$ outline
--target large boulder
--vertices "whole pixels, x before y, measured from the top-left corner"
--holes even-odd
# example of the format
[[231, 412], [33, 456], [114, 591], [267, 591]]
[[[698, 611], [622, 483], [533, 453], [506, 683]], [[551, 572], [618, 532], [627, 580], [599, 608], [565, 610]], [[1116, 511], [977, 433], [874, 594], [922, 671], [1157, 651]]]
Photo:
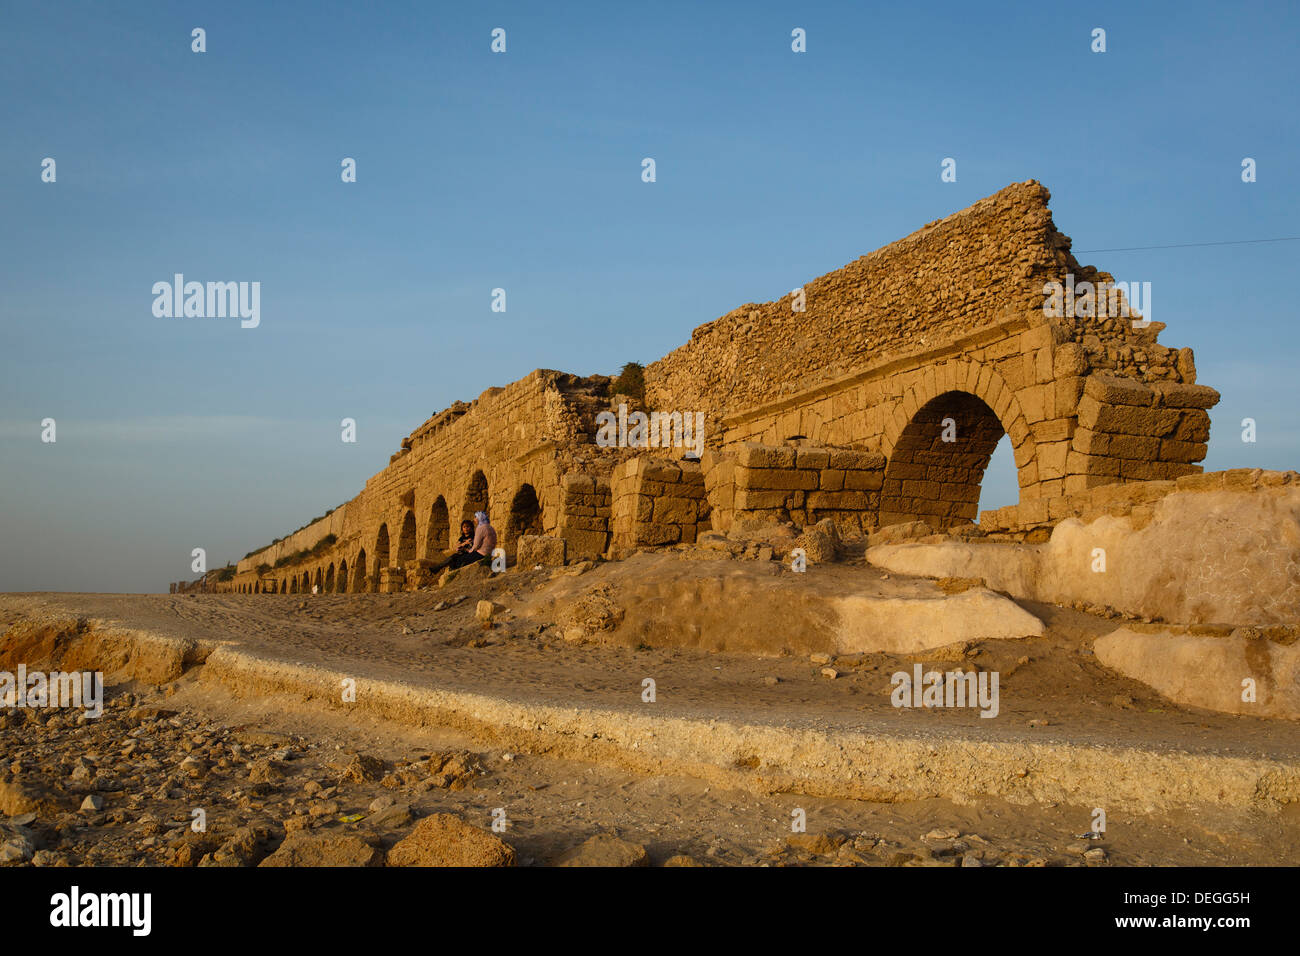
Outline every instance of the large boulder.
[[959, 593], [921, 598], [847, 594], [831, 599], [831, 606], [837, 612], [839, 624], [835, 648], [836, 653], [876, 653], [913, 654], [968, 641], [1016, 639], [1041, 636], [1045, 628], [1041, 620], [1009, 599], [981, 587], [971, 587]]
[[514, 849], [488, 830], [469, 824], [455, 814], [442, 813], [423, 818], [408, 835], [397, 843], [388, 851], [387, 862], [389, 866], [480, 867], [514, 866], [516, 857]]
[[1300, 720], [1300, 644], [1286, 645], [1268, 640], [1255, 629], [1238, 629], [1226, 637], [1172, 633], [1165, 631], [1141, 631], [1121, 628], [1094, 641], [1094, 651], [1099, 662], [1131, 678], [1143, 682], [1176, 703], [1232, 714]]

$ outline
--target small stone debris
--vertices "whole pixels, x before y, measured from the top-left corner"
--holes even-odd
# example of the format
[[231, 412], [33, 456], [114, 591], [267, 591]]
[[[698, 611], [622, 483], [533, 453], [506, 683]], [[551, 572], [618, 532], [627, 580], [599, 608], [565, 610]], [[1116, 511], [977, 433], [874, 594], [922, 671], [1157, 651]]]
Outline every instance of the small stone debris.
[[499, 616], [506, 611], [505, 607], [489, 600], [481, 600], [476, 604], [475, 619], [481, 622], [488, 622]]
[[624, 840], [612, 834], [600, 833], [590, 838], [578, 846], [561, 855], [554, 865], [561, 867], [637, 867], [648, 866], [648, 853], [643, 845]]

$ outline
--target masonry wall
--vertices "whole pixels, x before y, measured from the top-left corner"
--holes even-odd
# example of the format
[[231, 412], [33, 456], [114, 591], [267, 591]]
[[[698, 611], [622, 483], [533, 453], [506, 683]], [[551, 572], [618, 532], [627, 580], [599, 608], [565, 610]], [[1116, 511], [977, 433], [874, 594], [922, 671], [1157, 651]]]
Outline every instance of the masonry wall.
[[[1135, 323], [1141, 316], [1050, 318], [1043, 313], [1048, 281], [1103, 282], [1114, 277], [1076, 262], [1047, 210], [1048, 190], [1030, 181], [1011, 187], [804, 286], [806, 312], [794, 312], [792, 295], [760, 306], [748, 305], [694, 331], [691, 341], [646, 369], [648, 403], [653, 407], [705, 412], [709, 447], [722, 451], [749, 442], [849, 447], [882, 453], [888, 461], [880, 521], [926, 520], [937, 527], [974, 520], [984, 468], [1002, 432], [1011, 437], [1022, 500], [1055, 498], [1100, 484], [1198, 473], [1216, 391], [1196, 385], [1191, 349], [1173, 350], [1157, 343], [1163, 323]], [[954, 444], [944, 443], [940, 429], [948, 417], [958, 426]]]
[[[327, 570], [333, 565], [336, 582], [342, 565], [348, 568], [347, 591], [397, 590], [428, 583], [427, 565], [445, 557], [458, 535], [459, 522], [477, 510], [487, 510], [499, 535], [499, 544], [512, 554], [515, 540], [523, 533], [557, 533], [562, 511], [561, 476], [575, 465], [574, 451], [586, 442], [591, 432], [590, 396], [582, 390], [587, 380], [550, 370], [538, 370], [507, 387], [489, 389], [471, 403], [459, 403], [428, 420], [406, 439], [387, 467], [369, 479], [361, 493], [325, 519], [240, 562], [234, 588], [293, 593], [309, 589], [319, 575], [324, 590]], [[339, 540], [328, 552], [304, 562], [257, 575], [255, 568], [314, 545], [326, 533], [335, 533]], [[515, 503], [528, 497], [529, 488], [536, 497], [537, 511], [515, 525], [512, 521]]]
[[656, 546], [696, 542], [697, 534], [710, 528], [710, 512], [701, 465], [697, 461], [639, 457], [623, 463], [614, 470], [611, 483], [613, 499], [612, 529], [612, 550], [618, 552], [644, 546]]
[[612, 509], [611, 485], [608, 479], [578, 472], [570, 472], [564, 476], [561, 483], [562, 495], [562, 508], [559, 518], [558, 535], [566, 540], [568, 554], [575, 557], [590, 557], [603, 555], [609, 546]]
[[[744, 443], [736, 448], [731, 486], [732, 502], [728, 524], [737, 520], [788, 521], [802, 528], [830, 517], [844, 532], [855, 533], [875, 526], [885, 459], [880, 454], [853, 450], [807, 446], [767, 446], [756, 443]], [[714, 465], [719, 459], [714, 457], [707, 464]]]

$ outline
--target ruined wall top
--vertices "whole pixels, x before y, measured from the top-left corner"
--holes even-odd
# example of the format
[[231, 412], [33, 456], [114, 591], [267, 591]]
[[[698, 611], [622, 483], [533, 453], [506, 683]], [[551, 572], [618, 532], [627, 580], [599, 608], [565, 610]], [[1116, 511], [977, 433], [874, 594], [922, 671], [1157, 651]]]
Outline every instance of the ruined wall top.
[[1177, 378], [1177, 372], [1151, 371], [1153, 367], [1175, 368], [1175, 357], [1155, 343], [1158, 323], [1145, 330], [1132, 329], [1131, 320], [1049, 320], [1044, 313], [1044, 284], [1074, 274], [1079, 281], [1109, 281], [1114, 277], [1079, 265], [1069, 251], [1071, 240], [1056, 229], [1048, 208], [1049, 190], [1033, 180], [1015, 184], [804, 285], [805, 312], [795, 311], [793, 294], [765, 304], [746, 304], [694, 330], [689, 342], [646, 368], [647, 398], [652, 407], [701, 409], [722, 417], [809, 389], [885, 359], [923, 352], [1014, 316], [1026, 316], [1032, 324], [1053, 323], [1056, 341], [1079, 341], [1093, 366], [1137, 377]]

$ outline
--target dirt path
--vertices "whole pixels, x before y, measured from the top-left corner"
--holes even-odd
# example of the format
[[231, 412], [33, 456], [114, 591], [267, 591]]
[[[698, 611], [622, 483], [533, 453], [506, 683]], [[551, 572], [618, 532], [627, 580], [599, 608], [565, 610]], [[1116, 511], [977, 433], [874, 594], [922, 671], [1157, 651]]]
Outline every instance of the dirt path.
[[[517, 608], [543, 578], [539, 571], [443, 592], [391, 595], [0, 595], [0, 626], [26, 616], [83, 616], [193, 640], [231, 644], [268, 658], [322, 665], [357, 675], [566, 707], [642, 708], [642, 680], [648, 676], [656, 682], [656, 714], [770, 724], [784, 727], [968, 737], [991, 740], [1145, 747], [1183, 752], [1300, 758], [1300, 735], [1292, 722], [1223, 715], [1177, 707], [1139, 683], [1117, 675], [1095, 662], [1091, 640], [1115, 628], [1116, 622], [1049, 605], [1023, 605], [1049, 625], [1044, 637], [1012, 641], [986, 641], [959, 655], [863, 655], [834, 661], [839, 677], [829, 680], [806, 658], [742, 655], [667, 648], [571, 645], [529, 620], [508, 620], [487, 631], [474, 618], [475, 604], [484, 597]], [[1000, 715], [981, 719], [975, 709], [894, 709], [889, 700], [891, 674], [931, 660], [936, 668], [971, 667], [1000, 673]], [[436, 604], [465, 598], [448, 610], [434, 611]]]

